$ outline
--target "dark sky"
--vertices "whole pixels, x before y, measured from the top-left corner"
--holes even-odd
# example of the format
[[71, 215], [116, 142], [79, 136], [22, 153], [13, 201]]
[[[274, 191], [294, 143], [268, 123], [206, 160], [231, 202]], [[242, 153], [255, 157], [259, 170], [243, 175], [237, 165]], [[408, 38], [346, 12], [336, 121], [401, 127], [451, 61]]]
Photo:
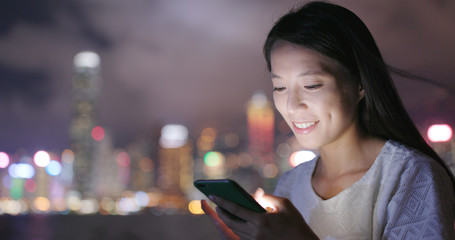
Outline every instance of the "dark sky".
[[[99, 100], [99, 123], [108, 129], [117, 146], [122, 146], [142, 133], [156, 132], [165, 123], [180, 123], [188, 126], [193, 137], [204, 127], [214, 127], [222, 131], [242, 131], [245, 123], [245, 104], [255, 91], [262, 90], [270, 96], [271, 87], [261, 49], [265, 36], [275, 20], [301, 1], [239, 0], [192, 0], [186, 1], [170, 0], [96, 0], [40, 0], [16, 0], [0, 2], [0, 151], [14, 152], [17, 148], [59, 150], [69, 146], [69, 137], [72, 67], [73, 55], [84, 50], [94, 50], [101, 56], [101, 76], [103, 80]], [[455, 126], [455, 43], [455, 1], [403, 1], [356, 1], [335, 1], [357, 13], [371, 30], [387, 63], [435, 82], [437, 85], [398, 77], [394, 79], [404, 102], [413, 119], [423, 128], [432, 122], [443, 121]]]

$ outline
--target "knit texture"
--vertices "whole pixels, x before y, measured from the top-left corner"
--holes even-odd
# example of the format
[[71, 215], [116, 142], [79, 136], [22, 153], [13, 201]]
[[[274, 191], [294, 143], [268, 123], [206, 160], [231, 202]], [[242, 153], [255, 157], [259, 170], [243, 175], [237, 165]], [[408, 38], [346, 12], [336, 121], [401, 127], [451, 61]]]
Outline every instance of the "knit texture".
[[432, 159], [415, 150], [393, 141], [388, 140], [373, 164], [363, 177], [352, 185], [335, 196], [326, 200], [320, 198], [314, 191], [311, 184], [311, 179], [318, 157], [309, 162], [304, 163], [286, 173], [281, 177], [275, 190], [275, 195], [290, 199], [316, 234], [322, 239], [455, 239], [454, 223], [455, 209], [455, 202], [452, 184], [448, 175], [442, 166]]

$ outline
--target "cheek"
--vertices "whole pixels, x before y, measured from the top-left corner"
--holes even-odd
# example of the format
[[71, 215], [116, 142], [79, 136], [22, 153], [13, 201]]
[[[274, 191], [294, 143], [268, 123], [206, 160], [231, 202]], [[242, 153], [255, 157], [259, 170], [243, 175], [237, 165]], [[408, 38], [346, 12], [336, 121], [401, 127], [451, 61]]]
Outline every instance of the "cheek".
[[273, 96], [274, 104], [277, 110], [282, 116], [282, 117], [286, 119], [286, 102], [287, 102], [284, 96], [277, 96], [277, 94], [274, 94]]

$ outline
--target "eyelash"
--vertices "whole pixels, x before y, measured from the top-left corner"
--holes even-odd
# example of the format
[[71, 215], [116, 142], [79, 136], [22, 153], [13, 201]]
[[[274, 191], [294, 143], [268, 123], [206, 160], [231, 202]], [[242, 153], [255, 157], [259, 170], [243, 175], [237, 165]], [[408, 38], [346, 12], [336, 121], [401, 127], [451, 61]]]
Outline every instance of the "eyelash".
[[285, 90], [287, 88], [283, 87], [274, 87], [273, 90], [273, 92], [281, 92]]
[[[306, 89], [311, 90], [315, 90], [323, 86], [321, 85], [323, 84], [315, 84], [313, 85], [309, 85], [305, 86]], [[285, 87], [274, 87], [273, 90], [275, 92], [282, 92], [287, 88]]]
[[313, 90], [317, 89], [323, 86], [321, 85], [323, 84], [315, 84], [313, 85], [309, 85], [305, 86], [306, 89]]

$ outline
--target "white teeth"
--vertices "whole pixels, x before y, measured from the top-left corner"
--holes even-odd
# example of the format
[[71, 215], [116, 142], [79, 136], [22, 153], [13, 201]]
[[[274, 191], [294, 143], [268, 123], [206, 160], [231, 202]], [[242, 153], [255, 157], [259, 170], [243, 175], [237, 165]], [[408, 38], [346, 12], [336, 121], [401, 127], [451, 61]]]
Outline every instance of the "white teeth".
[[315, 122], [301, 123], [294, 123], [296, 127], [304, 129], [309, 127], [312, 126], [318, 122], [320, 121], [313, 121]]

